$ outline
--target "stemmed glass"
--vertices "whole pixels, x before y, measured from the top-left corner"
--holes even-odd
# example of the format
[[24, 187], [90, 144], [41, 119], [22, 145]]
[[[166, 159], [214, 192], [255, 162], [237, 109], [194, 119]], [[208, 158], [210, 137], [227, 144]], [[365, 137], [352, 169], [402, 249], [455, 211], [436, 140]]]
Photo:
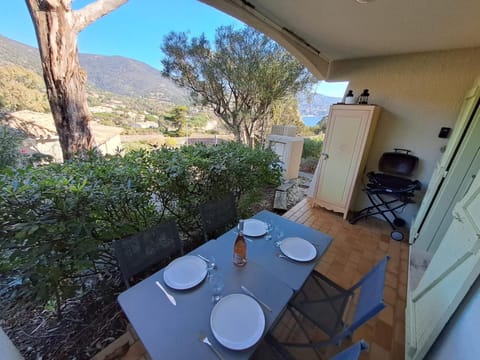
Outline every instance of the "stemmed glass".
[[208, 256], [205, 258], [209, 261], [206, 262], [207, 266], [207, 270], [209, 273], [216, 269], [216, 265], [215, 258], [214, 256]]
[[222, 274], [217, 271], [211, 270], [210, 272], [209, 270], [208, 281], [209, 283], [212, 288], [212, 301], [213, 303], [217, 303], [222, 297], [221, 295], [224, 288], [224, 282]]
[[275, 246], [278, 247], [279, 247], [284, 237], [284, 233], [282, 228], [278, 226], [275, 226], [273, 231], [275, 235], [276, 239], [276, 240], [274, 243]]
[[271, 240], [272, 238], [273, 227], [272, 223], [268, 222], [266, 222], [266, 229], [267, 231], [266, 236], [266, 240]]

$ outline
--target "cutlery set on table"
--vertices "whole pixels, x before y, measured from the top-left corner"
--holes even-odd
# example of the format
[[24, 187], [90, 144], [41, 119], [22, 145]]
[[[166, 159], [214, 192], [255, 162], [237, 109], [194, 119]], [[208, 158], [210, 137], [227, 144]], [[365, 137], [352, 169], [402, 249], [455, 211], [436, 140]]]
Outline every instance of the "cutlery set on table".
[[[255, 346], [276, 322], [294, 293], [300, 288], [332, 240], [329, 236], [266, 211], [262, 211], [252, 219], [244, 220], [237, 232], [233, 229], [224, 233], [215, 240], [208, 241], [188, 254], [174, 260], [166, 267], [119, 295], [119, 302], [152, 359], [165, 358], [165, 353], [172, 358], [187, 359], [193, 356], [204, 358], [208, 356], [229, 359], [248, 359], [255, 352]], [[246, 263], [237, 263], [238, 250], [235, 244], [242, 235], [250, 240], [246, 248]]]
[[[262, 337], [265, 327], [265, 317], [262, 308], [271, 313], [272, 310], [270, 306], [244, 285], [240, 285], [241, 293], [233, 293], [222, 297], [217, 295], [210, 317], [210, 327], [215, 338], [220, 344], [231, 350], [242, 350], [252, 346]], [[173, 261], [166, 268], [163, 274], [164, 281], [167, 286], [175, 290], [184, 290], [193, 288], [202, 282], [207, 277], [215, 277], [217, 268], [214, 257], [199, 254], [184, 256]], [[315, 258], [317, 254], [315, 246], [300, 237], [288, 237], [274, 243], [282, 253], [275, 253], [278, 258], [285, 259], [291, 262], [308, 262]], [[265, 222], [254, 219], [249, 219], [244, 222], [243, 234], [250, 238], [257, 238], [265, 236], [267, 240], [272, 238], [273, 227]], [[209, 346], [219, 358], [223, 358], [220, 352], [212, 343], [208, 336], [203, 333], [199, 335], [199, 340]], [[175, 299], [160, 282], [156, 280], [156, 284], [164, 294], [173, 306], [178, 305]]]
[[[210, 322], [210, 327], [215, 338], [220, 344], [231, 350], [242, 350], [252, 346], [262, 337], [265, 327], [265, 316], [262, 307], [268, 312], [272, 312], [270, 306], [242, 284], [240, 288], [243, 293], [233, 293], [220, 298], [211, 311]], [[167, 266], [163, 274], [165, 285], [175, 290], [185, 290], [193, 288], [202, 282], [208, 274], [207, 267], [212, 272], [217, 268], [211, 259], [200, 254], [183, 256], [175, 260]], [[177, 306], [176, 298], [156, 279], [155, 283], [172, 305]], [[221, 360], [222, 355], [214, 346], [206, 334], [200, 334], [199, 339], [211, 348]]]

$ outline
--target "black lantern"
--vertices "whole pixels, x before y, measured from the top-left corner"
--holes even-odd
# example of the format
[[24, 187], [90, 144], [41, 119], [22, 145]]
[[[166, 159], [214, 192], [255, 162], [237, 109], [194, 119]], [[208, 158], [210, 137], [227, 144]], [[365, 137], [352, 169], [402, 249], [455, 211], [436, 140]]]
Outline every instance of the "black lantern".
[[358, 99], [358, 104], [368, 104], [368, 101], [369, 93], [368, 89], [364, 89], [362, 93], [360, 95]]

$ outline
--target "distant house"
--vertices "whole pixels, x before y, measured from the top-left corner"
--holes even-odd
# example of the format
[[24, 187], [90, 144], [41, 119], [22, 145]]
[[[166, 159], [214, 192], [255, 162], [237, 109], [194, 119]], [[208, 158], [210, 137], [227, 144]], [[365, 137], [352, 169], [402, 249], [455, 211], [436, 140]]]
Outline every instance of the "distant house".
[[[26, 110], [10, 113], [7, 117], [7, 125], [12, 128], [22, 131], [28, 138], [23, 141], [24, 150], [33, 153], [38, 152], [52, 156], [55, 161], [59, 162], [63, 161], [63, 156], [53, 118], [51, 114], [39, 113]], [[98, 148], [102, 154], [114, 154], [118, 149], [122, 149], [120, 134], [123, 130], [120, 128], [101, 125], [92, 121], [91, 126], [94, 137]]]
[[145, 129], [152, 128], [158, 128], [159, 126], [157, 122], [149, 121], [143, 121], [141, 122], [137, 122], [133, 124], [131, 124], [131, 127], [136, 128], [141, 128]]

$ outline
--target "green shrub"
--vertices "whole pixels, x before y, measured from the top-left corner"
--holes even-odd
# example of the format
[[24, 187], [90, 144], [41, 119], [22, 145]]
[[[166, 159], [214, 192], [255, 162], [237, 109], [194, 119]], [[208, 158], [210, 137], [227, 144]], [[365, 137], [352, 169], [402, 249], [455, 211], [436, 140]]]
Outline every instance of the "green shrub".
[[306, 158], [301, 160], [300, 168], [302, 172], [303, 171], [309, 173], [314, 173], [319, 159], [318, 157], [308, 157]]
[[165, 219], [174, 217], [186, 241], [192, 241], [190, 235], [198, 233], [199, 223], [197, 210], [199, 204], [210, 199], [217, 198], [228, 192], [234, 193], [246, 217], [254, 199], [267, 185], [278, 185], [281, 173], [277, 156], [271, 151], [255, 150], [236, 143], [222, 143], [215, 146], [198, 144], [177, 149], [164, 147], [151, 151], [141, 150], [131, 151], [122, 156], [99, 157], [93, 154], [85, 161], [74, 160], [63, 164], [56, 164], [18, 169], [6, 168], [0, 175], [0, 269], [14, 269], [19, 272], [34, 295], [46, 302], [54, 298], [59, 315], [62, 300], [82, 289], [81, 277], [102, 270], [102, 264], [111, 260], [111, 241], [144, 230]]
[[23, 157], [20, 152], [20, 148], [21, 142], [23, 138], [18, 132], [13, 130], [6, 126], [0, 124], [0, 170], [8, 166], [15, 166], [23, 162]]
[[322, 139], [316, 138], [305, 138], [302, 153], [302, 159], [305, 159], [311, 157], [315, 158], [319, 158], [322, 151], [323, 143]]

